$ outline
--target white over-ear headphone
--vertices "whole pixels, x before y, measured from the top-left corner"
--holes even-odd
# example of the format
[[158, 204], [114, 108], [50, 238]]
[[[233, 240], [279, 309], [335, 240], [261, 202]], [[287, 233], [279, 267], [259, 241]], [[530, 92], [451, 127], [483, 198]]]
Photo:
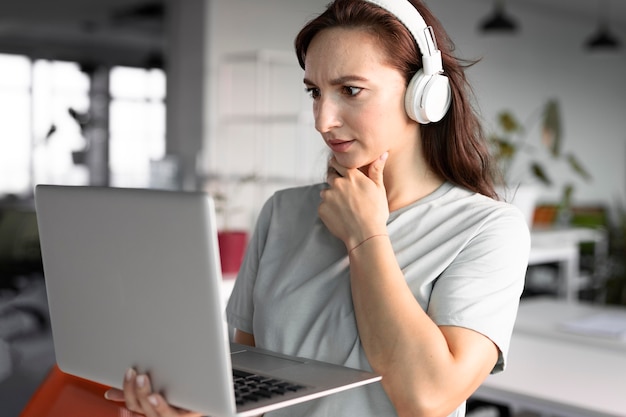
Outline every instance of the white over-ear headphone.
[[432, 27], [427, 26], [423, 18], [412, 4], [405, 0], [364, 0], [386, 10], [392, 14], [409, 30], [416, 42], [422, 55], [423, 68], [416, 73], [409, 83], [405, 97], [405, 109], [410, 118], [422, 124], [439, 121], [444, 117], [451, 103], [451, 92], [448, 78], [443, 73], [443, 66], [440, 49], [438, 50]]

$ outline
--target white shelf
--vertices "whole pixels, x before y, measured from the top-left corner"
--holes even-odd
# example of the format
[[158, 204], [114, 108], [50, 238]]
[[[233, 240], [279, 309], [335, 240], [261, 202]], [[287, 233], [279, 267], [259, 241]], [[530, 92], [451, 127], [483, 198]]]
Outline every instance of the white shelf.
[[[321, 181], [323, 177], [327, 160], [327, 151], [321, 138], [314, 128], [311, 99], [304, 93], [303, 73], [293, 52], [261, 50], [224, 56], [218, 67], [218, 91], [216, 128], [208, 156], [210, 173], [204, 173], [205, 180], [227, 193], [236, 189], [236, 195], [230, 196], [238, 210], [239, 223], [246, 222], [250, 225], [266, 199], [278, 189]], [[237, 180], [252, 175], [257, 178], [253, 183], [237, 184]]]

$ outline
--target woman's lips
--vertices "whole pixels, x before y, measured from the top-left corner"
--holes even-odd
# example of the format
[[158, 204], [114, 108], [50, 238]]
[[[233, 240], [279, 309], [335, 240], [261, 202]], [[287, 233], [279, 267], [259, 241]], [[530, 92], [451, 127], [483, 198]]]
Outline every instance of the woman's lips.
[[339, 140], [328, 140], [327, 144], [333, 152], [339, 152], [337, 153], [347, 152], [348, 150], [354, 142], [354, 140], [349, 141]]

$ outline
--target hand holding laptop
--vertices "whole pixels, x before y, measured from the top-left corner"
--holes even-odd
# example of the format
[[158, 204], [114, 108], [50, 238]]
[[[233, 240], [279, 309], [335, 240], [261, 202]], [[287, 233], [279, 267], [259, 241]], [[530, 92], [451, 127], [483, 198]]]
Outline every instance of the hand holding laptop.
[[202, 414], [179, 409], [169, 405], [166, 401], [160, 394], [152, 392], [151, 383], [149, 377], [143, 374], [138, 375], [136, 371], [131, 368], [124, 374], [123, 391], [115, 388], [109, 389], [105, 394], [105, 398], [113, 401], [124, 402], [129, 410], [151, 417], [153, 416], [157, 417], [194, 417], [201, 416]]

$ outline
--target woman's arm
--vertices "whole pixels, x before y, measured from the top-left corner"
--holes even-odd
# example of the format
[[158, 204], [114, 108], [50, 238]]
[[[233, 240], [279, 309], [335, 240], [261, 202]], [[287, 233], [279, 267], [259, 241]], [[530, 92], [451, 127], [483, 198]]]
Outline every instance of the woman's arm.
[[400, 416], [446, 416], [473, 393], [494, 367], [498, 356], [498, 349], [487, 337], [468, 329], [450, 326], [438, 327], [422, 309], [411, 292], [396, 261], [394, 253], [388, 238], [379, 238], [369, 240], [350, 253], [351, 280], [353, 300], [360, 338], [369, 361], [375, 371], [383, 376], [382, 384]]
[[234, 342], [237, 343], [254, 347], [255, 346], [255, 342], [254, 335], [250, 334], [251, 333], [244, 332], [236, 328], [235, 333], [233, 339]]
[[319, 212], [320, 217], [332, 233], [343, 241], [349, 253], [352, 296], [360, 339], [368, 359], [374, 370], [383, 376], [382, 384], [400, 416], [447, 416], [470, 396], [494, 367], [498, 358], [498, 349], [490, 339], [472, 330], [450, 326], [438, 326], [421, 307], [408, 286], [396, 259], [387, 231], [386, 224], [389, 214], [383, 176], [384, 156], [370, 165], [366, 174], [358, 170], [341, 167], [332, 159], [331, 164], [338, 174], [329, 174], [329, 188], [323, 191]]

